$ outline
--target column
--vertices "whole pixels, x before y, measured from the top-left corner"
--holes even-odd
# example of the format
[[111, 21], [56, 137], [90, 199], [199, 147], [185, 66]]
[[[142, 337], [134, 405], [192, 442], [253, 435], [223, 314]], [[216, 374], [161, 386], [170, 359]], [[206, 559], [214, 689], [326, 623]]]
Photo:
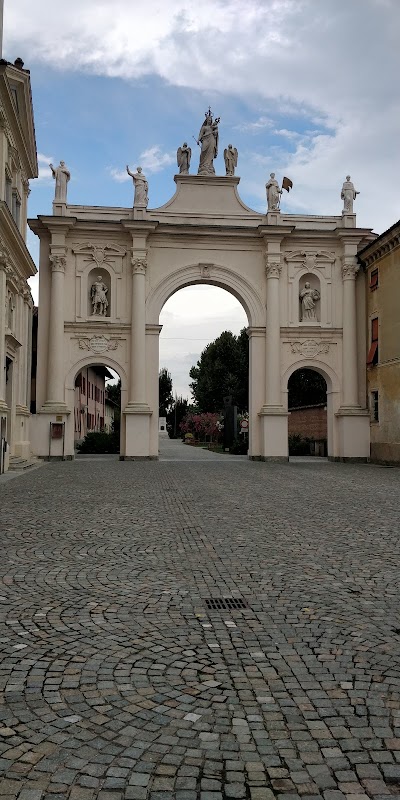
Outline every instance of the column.
[[125, 420], [125, 454], [120, 458], [126, 460], [145, 459], [158, 457], [150, 454], [150, 419], [152, 412], [147, 403], [146, 380], [146, 370], [152, 368], [151, 364], [146, 364], [146, 335], [145, 314], [147, 254], [145, 250], [140, 251], [134, 249], [131, 260], [132, 270], [132, 304], [129, 390], [129, 398], [128, 403], [124, 410]]
[[146, 400], [146, 354], [145, 345], [146, 341], [145, 312], [145, 280], [147, 264], [146, 255], [133, 256], [131, 261], [132, 267], [132, 304], [131, 337], [130, 378], [129, 406], [143, 407], [147, 409]]
[[5, 309], [6, 303], [6, 266], [1, 249], [0, 251], [0, 413], [6, 410], [5, 391], [5, 339], [6, 317]]
[[343, 289], [343, 345], [342, 368], [343, 373], [342, 396], [342, 406], [347, 408], [352, 407], [359, 407], [358, 386], [357, 345], [356, 314], [356, 288], [355, 281], [359, 268], [355, 258], [345, 259], [342, 267]]
[[270, 406], [281, 407], [281, 389], [280, 346], [280, 308], [279, 281], [282, 267], [279, 259], [269, 260], [267, 256], [266, 274], [267, 280], [266, 307], [266, 406]]
[[65, 253], [54, 253], [50, 254], [51, 270], [50, 315], [49, 322], [47, 396], [43, 411], [51, 408], [63, 410], [65, 406], [64, 397], [64, 360], [63, 356], [64, 344], [64, 279], [66, 263]]

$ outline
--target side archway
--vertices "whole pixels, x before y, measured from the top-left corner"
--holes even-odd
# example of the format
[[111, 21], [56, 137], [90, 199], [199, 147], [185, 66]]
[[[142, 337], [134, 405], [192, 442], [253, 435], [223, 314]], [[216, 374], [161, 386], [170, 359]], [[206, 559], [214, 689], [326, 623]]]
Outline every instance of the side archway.
[[308, 369], [318, 373], [324, 378], [327, 388], [327, 452], [328, 458], [333, 458], [338, 455], [339, 447], [337, 420], [336, 415], [340, 406], [340, 383], [338, 375], [333, 368], [323, 362], [316, 359], [303, 359], [290, 366], [282, 376], [281, 388], [285, 401], [285, 408], [288, 409], [288, 385], [290, 377], [299, 370]]
[[[65, 384], [65, 397], [66, 403], [69, 409], [74, 410], [75, 402], [75, 382], [77, 375], [86, 368], [93, 367], [108, 367], [112, 370], [117, 373], [121, 380], [121, 410], [123, 410], [127, 404], [128, 400], [128, 378], [125, 369], [114, 359], [106, 355], [97, 355], [93, 354], [85, 357], [74, 364], [66, 375]], [[74, 421], [74, 413], [70, 413], [66, 421], [65, 437], [66, 453], [73, 453], [75, 444]], [[121, 413], [121, 422], [120, 441], [121, 455], [125, 454], [125, 416]]]

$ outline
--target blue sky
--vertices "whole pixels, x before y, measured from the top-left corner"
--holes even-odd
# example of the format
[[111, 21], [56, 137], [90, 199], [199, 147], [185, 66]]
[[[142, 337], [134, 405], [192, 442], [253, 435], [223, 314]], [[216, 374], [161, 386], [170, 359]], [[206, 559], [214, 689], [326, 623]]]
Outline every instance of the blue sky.
[[[393, 178], [400, 168], [400, 96], [398, 91], [400, 16], [400, 0], [208, 0], [179, 3], [175, 0], [113, 0], [70, 0], [68, 4], [53, 0], [5, 0], [4, 56], [11, 61], [20, 55], [31, 72], [40, 173], [39, 179], [31, 182], [29, 216], [50, 212], [54, 188], [47, 161], [64, 159], [71, 172], [70, 203], [131, 206], [133, 185], [124, 168], [142, 165], [149, 182], [150, 207], [162, 205], [173, 194], [177, 147], [185, 140], [193, 145], [192, 172], [197, 171], [198, 149], [191, 136], [197, 136], [208, 104], [220, 118], [220, 154], [215, 166], [218, 174], [224, 174], [223, 149], [230, 142], [239, 149], [239, 191], [246, 204], [260, 211], [265, 209], [265, 183], [271, 170], [294, 181], [294, 190], [283, 198], [283, 209], [292, 213], [340, 214], [340, 188], [346, 174], [350, 173], [359, 192], [356, 207], [359, 224], [381, 232], [400, 217], [400, 193]], [[187, 391], [187, 374], [206, 342], [228, 327], [237, 333], [247, 320], [236, 300], [216, 289], [195, 286], [171, 298], [163, 310], [162, 361], [172, 371], [177, 392]], [[27, 241], [36, 259], [37, 247], [31, 234]], [[188, 319], [188, 296], [193, 310]]]

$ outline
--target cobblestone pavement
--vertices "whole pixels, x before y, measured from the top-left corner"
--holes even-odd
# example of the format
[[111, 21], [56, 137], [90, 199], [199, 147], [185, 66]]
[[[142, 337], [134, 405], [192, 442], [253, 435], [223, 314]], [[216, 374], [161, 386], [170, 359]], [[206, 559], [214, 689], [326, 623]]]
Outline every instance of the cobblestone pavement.
[[[97, 459], [47, 465], [0, 486], [1, 529], [0, 590], [0, 800], [206, 800], [339, 799], [378, 800], [400, 792], [399, 470], [368, 466], [306, 463], [269, 465], [209, 455], [197, 461], [131, 462]], [[207, 599], [234, 598], [238, 607], [208, 609]], [[178, 443], [166, 458], [188, 457], [188, 449]]]

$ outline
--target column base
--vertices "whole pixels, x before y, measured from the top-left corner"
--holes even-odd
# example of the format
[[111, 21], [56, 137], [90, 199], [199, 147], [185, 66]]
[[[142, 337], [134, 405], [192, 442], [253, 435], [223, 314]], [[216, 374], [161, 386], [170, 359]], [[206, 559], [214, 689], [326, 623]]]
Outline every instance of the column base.
[[343, 461], [346, 460], [369, 460], [370, 456], [370, 416], [369, 411], [360, 407], [346, 407], [342, 406], [335, 415], [337, 419], [338, 427], [339, 452], [335, 460]]
[[152, 412], [150, 408], [146, 404], [130, 402], [124, 410], [126, 430], [125, 437], [125, 453], [120, 460], [150, 459], [150, 419]]
[[[68, 415], [71, 413], [66, 404], [62, 402], [58, 402], [46, 401], [38, 412], [40, 414]], [[50, 421], [55, 421], [54, 419]]]
[[281, 406], [266, 406], [262, 407], [259, 415], [261, 420], [261, 430], [262, 452], [259, 460], [264, 461], [271, 461], [288, 462], [288, 412]]

